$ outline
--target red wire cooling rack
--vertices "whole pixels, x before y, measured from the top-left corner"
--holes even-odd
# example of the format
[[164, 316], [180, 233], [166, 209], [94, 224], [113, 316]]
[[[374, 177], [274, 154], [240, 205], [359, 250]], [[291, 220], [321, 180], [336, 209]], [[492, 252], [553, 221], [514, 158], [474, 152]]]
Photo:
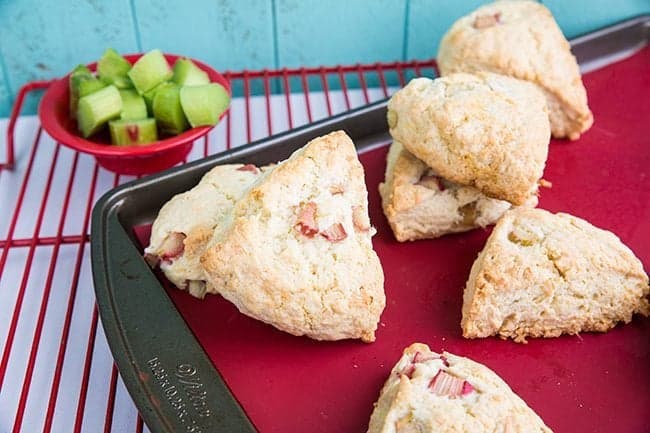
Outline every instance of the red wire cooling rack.
[[[140, 432], [146, 430], [123, 386], [112, 360], [101, 328], [97, 328], [98, 316], [93, 294], [87, 244], [92, 205], [104, 192], [132, 178], [112, 174], [99, 167], [91, 157], [77, 153], [55, 142], [43, 132], [35, 116], [19, 116], [26, 94], [47, 87], [50, 82], [32, 82], [20, 89], [8, 123], [0, 121], [0, 129], [6, 128], [6, 153], [0, 152], [0, 387], [0, 432]], [[234, 98], [229, 114], [209, 135], [195, 143], [188, 160], [197, 159], [384, 98], [415, 75], [435, 75], [435, 61], [309, 68], [232, 72], [224, 73], [241, 97]]]

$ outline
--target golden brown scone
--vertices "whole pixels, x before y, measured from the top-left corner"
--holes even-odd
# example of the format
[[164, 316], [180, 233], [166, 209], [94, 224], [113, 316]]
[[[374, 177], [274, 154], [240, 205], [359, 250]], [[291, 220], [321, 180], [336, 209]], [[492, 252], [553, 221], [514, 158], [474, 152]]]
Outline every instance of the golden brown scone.
[[548, 9], [538, 2], [525, 0], [521, 1], [504, 0], [483, 6], [456, 21], [441, 41], [437, 61], [442, 76], [457, 72], [489, 71], [508, 75], [534, 83], [545, 93], [548, 105], [552, 133], [554, 137], [575, 140], [593, 124], [593, 116], [587, 104], [587, 97], [577, 62], [570, 50], [570, 46]]
[[629, 323], [636, 312], [646, 316], [650, 314], [648, 278], [641, 263], [630, 250], [612, 233], [595, 227], [584, 220], [565, 213], [553, 214], [545, 210], [520, 208], [506, 212], [496, 225], [484, 248], [474, 263], [465, 289], [461, 325], [464, 337], [473, 338], [497, 335], [523, 343], [527, 337], [556, 337], [562, 334], [575, 334], [586, 331], [606, 332], [620, 322]]
[[402, 143], [407, 150], [423, 161], [439, 175], [452, 182], [475, 187], [485, 195], [517, 205], [523, 204], [536, 194], [546, 161], [550, 136], [550, 128], [544, 95], [531, 83], [496, 74], [479, 72], [475, 74], [454, 74], [433, 80], [426, 78], [416, 78], [392, 96], [388, 104], [387, 118], [393, 138]]
[[439, 354], [432, 352], [425, 344], [415, 343], [404, 350], [403, 356], [394, 367], [382, 390], [370, 420], [368, 433], [552, 433], [536, 413], [494, 372], [483, 365], [466, 358], [447, 353]]
[[[512, 206], [508, 202], [487, 197], [475, 188], [454, 183], [436, 175], [426, 164], [407, 151], [400, 142], [394, 141], [388, 152], [385, 180], [379, 187], [384, 212], [396, 238], [399, 242], [438, 237], [446, 234], [466, 231], [476, 228], [494, 224], [503, 213]], [[529, 205], [534, 207], [537, 203], [537, 196], [532, 196]]]
[[356, 338], [371, 342], [385, 304], [383, 270], [370, 240], [375, 230], [370, 226], [364, 173], [351, 140], [344, 132], [338, 131], [315, 139], [264, 175], [236, 204], [229, 220], [218, 227], [201, 260], [209, 281], [223, 297], [232, 302], [245, 314], [295, 335], [302, 335], [321, 340]]

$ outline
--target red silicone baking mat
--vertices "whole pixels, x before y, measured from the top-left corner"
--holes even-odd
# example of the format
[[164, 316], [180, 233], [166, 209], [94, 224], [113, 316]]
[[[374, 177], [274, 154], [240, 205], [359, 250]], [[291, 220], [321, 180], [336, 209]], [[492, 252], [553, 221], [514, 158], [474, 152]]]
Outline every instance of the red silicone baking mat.
[[[355, 341], [319, 342], [288, 335], [238, 313], [235, 307], [216, 295], [200, 301], [181, 291], [168, 288], [168, 293], [260, 433], [326, 432], [331, 433], [364, 432], [380, 388], [404, 347], [415, 341], [428, 343], [434, 351], [445, 350], [471, 358], [492, 368], [557, 432], [649, 432], [647, 415], [650, 408], [650, 319], [638, 318], [605, 334], [587, 334], [544, 340], [531, 340], [525, 345], [497, 339], [464, 340], [460, 330], [462, 292], [473, 261], [483, 246], [490, 231], [479, 230], [432, 240], [399, 244], [395, 241], [381, 210], [377, 186], [384, 176], [386, 147], [361, 155], [368, 187], [371, 219], [378, 231], [373, 242], [385, 271], [387, 304], [373, 345]], [[578, 142], [552, 141], [545, 176], [554, 186], [541, 191], [540, 207], [556, 212], [561, 210], [586, 219], [599, 227], [613, 231], [641, 258], [647, 270], [650, 257], [650, 47], [630, 58], [583, 77], [596, 123]], [[140, 230], [139, 238], [146, 243], [148, 231]]]

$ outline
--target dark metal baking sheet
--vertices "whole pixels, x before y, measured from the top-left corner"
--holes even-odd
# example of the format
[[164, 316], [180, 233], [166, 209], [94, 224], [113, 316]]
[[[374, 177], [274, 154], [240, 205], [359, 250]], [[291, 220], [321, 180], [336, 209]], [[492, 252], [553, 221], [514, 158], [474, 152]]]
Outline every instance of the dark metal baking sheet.
[[[355, 142], [360, 152], [389, 143], [385, 119], [386, 100], [309, 125], [140, 180], [129, 183], [111, 191], [99, 200], [93, 211], [91, 240], [93, 276], [100, 315], [110, 347], [126, 386], [152, 433], [191, 432], [255, 432], [254, 428], [152, 272], [143, 260], [133, 235], [133, 227], [153, 220], [161, 206], [174, 195], [193, 187], [205, 172], [217, 164], [244, 162], [262, 165], [284, 159], [311, 139], [337, 129], [344, 129]], [[650, 26], [650, 16], [642, 16], [576, 39], [571, 43], [584, 71], [592, 70], [632, 54], [647, 45]]]
[[152, 432], [208, 432], [249, 433], [255, 430], [194, 336], [143, 259], [133, 236], [133, 227], [153, 220], [161, 206], [175, 194], [190, 189], [213, 165], [242, 162], [264, 165], [284, 159], [311, 139], [337, 129], [345, 129], [361, 150], [384, 144], [389, 140], [385, 126], [385, 100], [362, 108], [261, 141], [247, 147], [236, 149], [150, 177], [126, 184], [108, 193], [94, 207], [91, 235], [93, 276], [100, 315], [110, 347], [125, 384], [147, 424]]

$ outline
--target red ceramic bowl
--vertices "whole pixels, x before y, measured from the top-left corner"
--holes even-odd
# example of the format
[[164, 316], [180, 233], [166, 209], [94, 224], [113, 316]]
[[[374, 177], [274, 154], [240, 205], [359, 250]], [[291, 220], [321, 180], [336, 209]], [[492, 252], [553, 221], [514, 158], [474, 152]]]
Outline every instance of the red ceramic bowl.
[[[91, 137], [92, 141], [82, 137], [78, 134], [76, 120], [69, 117], [69, 94], [68, 75], [64, 78], [54, 81], [47, 90], [40, 103], [38, 113], [42, 126], [49, 135], [62, 144], [78, 151], [95, 156], [99, 165], [113, 172], [121, 174], [138, 175], [153, 173], [170, 167], [183, 160], [190, 151], [194, 141], [208, 133], [214, 126], [208, 126], [193, 128], [179, 135], [163, 139], [147, 145], [131, 146], [112, 146], [107, 132]], [[222, 85], [231, 94], [230, 84], [222, 75], [204, 63], [191, 59], [195, 64], [207, 73], [211, 81]], [[123, 56], [128, 60], [133, 63], [143, 55], [141, 53]], [[167, 60], [171, 66], [181, 56], [165, 54]], [[87, 65], [92, 71], [96, 71], [96, 62]]]

